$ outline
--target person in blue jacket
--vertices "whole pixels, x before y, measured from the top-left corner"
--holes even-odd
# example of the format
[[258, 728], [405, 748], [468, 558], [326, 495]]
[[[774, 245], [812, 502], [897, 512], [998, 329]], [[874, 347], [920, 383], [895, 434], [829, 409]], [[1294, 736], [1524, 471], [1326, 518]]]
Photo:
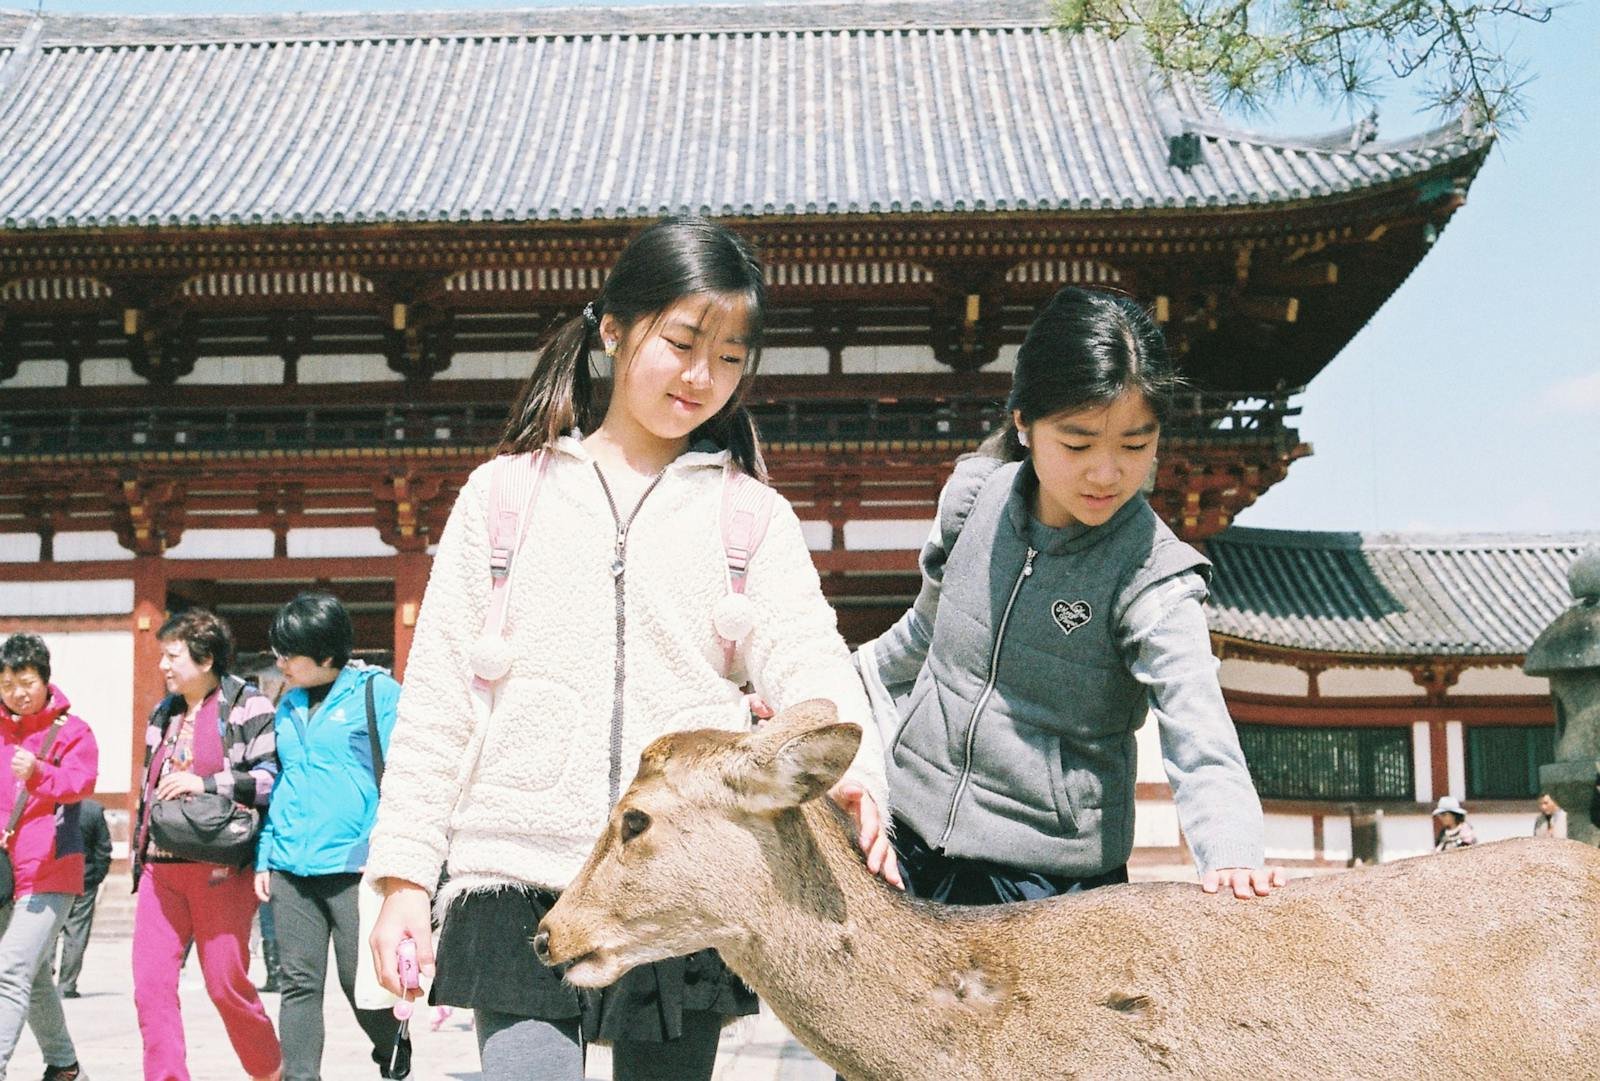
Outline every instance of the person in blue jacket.
[[358, 953], [358, 888], [378, 803], [383, 754], [395, 725], [400, 686], [384, 669], [351, 659], [355, 639], [349, 614], [337, 598], [326, 593], [303, 593], [277, 611], [268, 638], [286, 685], [275, 715], [280, 771], [258, 848], [255, 888], [260, 901], [271, 905], [279, 945], [282, 989], [279, 1030], [284, 1049], [283, 1081], [317, 1081], [324, 1043], [323, 1001], [329, 940], [333, 945], [340, 987], [369, 1039], [383, 1078], [404, 1078], [410, 1073], [410, 1041], [403, 1041], [392, 1063], [398, 1024], [391, 1011], [356, 1009], [354, 995]]

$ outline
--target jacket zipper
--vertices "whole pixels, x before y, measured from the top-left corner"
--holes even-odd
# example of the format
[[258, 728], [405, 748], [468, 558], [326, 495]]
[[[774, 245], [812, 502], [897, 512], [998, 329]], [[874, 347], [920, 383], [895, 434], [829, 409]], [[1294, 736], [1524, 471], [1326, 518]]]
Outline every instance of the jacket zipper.
[[615, 555], [610, 570], [614, 581], [616, 640], [615, 645], [613, 710], [610, 729], [609, 806], [614, 806], [620, 797], [620, 786], [622, 767], [623, 708], [623, 692], [625, 680], [625, 579], [626, 547], [628, 533], [643, 504], [665, 475], [666, 466], [652, 479], [625, 521], [621, 517], [611, 490], [597, 461], [594, 465], [617, 528]]
[[949, 806], [945, 827], [935, 847], [942, 850], [950, 838], [955, 822], [959, 802], [970, 780], [977, 719], [996, 686], [1000, 653], [1009, 618], [1024, 580], [1031, 575], [1037, 550], [1029, 546], [1024, 565], [1015, 582], [997, 630], [991, 656], [988, 679], [970, 714], [964, 738], [964, 760], [960, 777]]

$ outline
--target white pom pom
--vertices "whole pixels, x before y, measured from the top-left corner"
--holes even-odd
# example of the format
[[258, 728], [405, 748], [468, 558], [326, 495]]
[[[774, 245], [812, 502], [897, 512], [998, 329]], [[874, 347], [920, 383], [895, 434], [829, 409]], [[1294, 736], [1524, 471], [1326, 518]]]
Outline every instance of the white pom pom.
[[714, 628], [719, 636], [733, 642], [741, 641], [753, 630], [755, 614], [753, 605], [747, 596], [737, 593], [727, 593], [715, 604], [712, 615]]
[[469, 665], [475, 676], [489, 683], [497, 682], [509, 671], [513, 658], [512, 648], [501, 636], [486, 634], [477, 639], [469, 652]]

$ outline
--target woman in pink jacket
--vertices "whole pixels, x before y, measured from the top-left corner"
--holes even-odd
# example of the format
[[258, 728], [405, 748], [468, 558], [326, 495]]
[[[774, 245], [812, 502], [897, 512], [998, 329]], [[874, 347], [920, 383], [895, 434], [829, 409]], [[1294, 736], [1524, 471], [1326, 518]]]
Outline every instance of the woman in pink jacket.
[[19, 632], [0, 645], [0, 770], [0, 829], [4, 831], [19, 800], [23, 807], [14, 833], [1, 834], [14, 870], [14, 895], [0, 903], [0, 1081], [4, 1079], [25, 1019], [33, 1030], [46, 1063], [45, 1081], [83, 1081], [50, 968], [41, 963], [75, 898], [83, 892], [85, 854], [78, 816], [80, 800], [93, 793], [98, 769], [98, 748], [89, 726], [72, 714], [66, 696], [50, 682], [50, 653], [39, 636]]

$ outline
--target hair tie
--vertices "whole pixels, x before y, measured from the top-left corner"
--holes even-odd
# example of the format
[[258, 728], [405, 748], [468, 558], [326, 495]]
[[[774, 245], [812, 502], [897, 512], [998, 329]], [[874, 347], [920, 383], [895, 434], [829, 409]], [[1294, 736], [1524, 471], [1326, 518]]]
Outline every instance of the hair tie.
[[582, 311], [582, 316], [587, 326], [591, 331], [598, 329], [599, 321], [594, 309], [593, 301], [586, 303]]

